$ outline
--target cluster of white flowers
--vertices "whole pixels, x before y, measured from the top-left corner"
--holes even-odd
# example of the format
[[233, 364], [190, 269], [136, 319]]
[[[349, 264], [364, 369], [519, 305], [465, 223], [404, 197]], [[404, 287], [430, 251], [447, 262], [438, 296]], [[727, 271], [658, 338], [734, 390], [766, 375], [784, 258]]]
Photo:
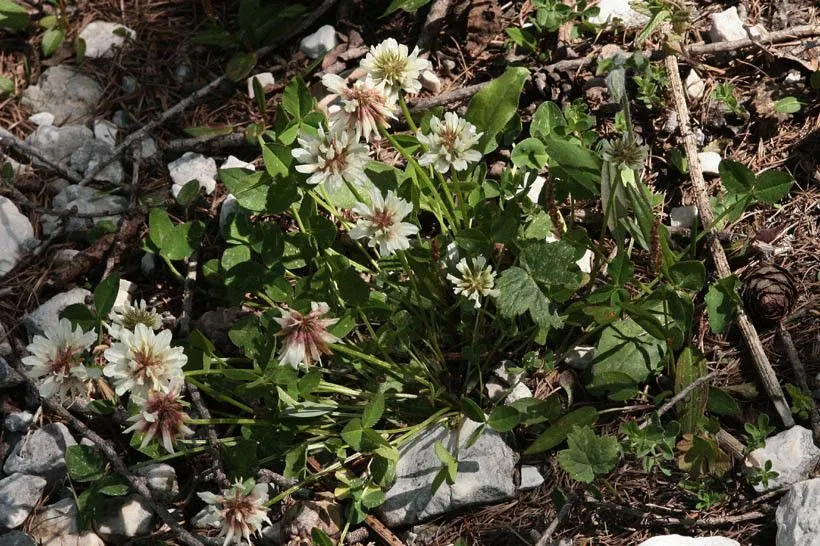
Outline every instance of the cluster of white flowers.
[[329, 332], [327, 328], [337, 323], [339, 319], [322, 318], [329, 310], [329, 306], [323, 302], [311, 302], [311, 311], [307, 314], [303, 314], [295, 310], [280, 309], [281, 318], [275, 318], [281, 328], [276, 335], [284, 339], [278, 356], [281, 363], [297, 368], [301, 363], [308, 365], [315, 361], [320, 362], [322, 354], [327, 355], [331, 354], [328, 344], [337, 343], [341, 340]]
[[94, 389], [93, 380], [102, 380], [103, 375], [109, 379], [118, 395], [129, 393], [131, 402], [137, 411], [129, 420], [132, 424], [125, 432], [139, 432], [142, 436], [142, 448], [158, 438], [166, 450], [173, 453], [176, 440], [194, 432], [185, 424], [191, 420], [185, 412], [180, 393], [184, 380], [183, 368], [187, 360], [182, 348], [171, 346], [172, 336], [170, 329], [157, 332], [162, 324], [161, 317], [142, 300], [133, 305], [127, 304], [114, 308], [109, 316], [111, 322], [104, 325], [113, 342], [104, 352], [105, 365], [101, 368], [89, 352], [98, 337], [96, 331], [84, 332], [80, 326], [73, 328], [69, 319], [61, 319], [55, 330], [35, 337], [27, 348], [31, 354], [22, 360], [28, 376], [37, 383], [40, 394], [68, 406], [80, 400], [89, 400]]
[[430, 121], [430, 134], [426, 135], [419, 132], [416, 137], [428, 150], [419, 158], [419, 163], [424, 166], [432, 165], [438, 172], [445, 174], [451, 167], [456, 171], [465, 171], [468, 167], [468, 163], [474, 163], [480, 160], [483, 155], [477, 150], [473, 149], [478, 143], [483, 133], [477, 133], [475, 126], [452, 112], [446, 112], [443, 121], [433, 115]]

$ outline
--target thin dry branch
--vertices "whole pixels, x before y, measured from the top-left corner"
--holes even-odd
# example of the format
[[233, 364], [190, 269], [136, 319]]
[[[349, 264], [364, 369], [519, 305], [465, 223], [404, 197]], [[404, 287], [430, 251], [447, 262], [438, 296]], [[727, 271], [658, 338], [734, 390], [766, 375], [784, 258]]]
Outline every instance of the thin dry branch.
[[571, 493], [567, 498], [565, 503], [558, 512], [555, 518], [540, 537], [535, 546], [548, 546], [551, 538], [561, 524], [568, 516], [572, 507], [578, 498], [575, 493]]
[[6, 144], [15, 149], [20, 153], [30, 159], [39, 161], [63, 177], [75, 183], [79, 183], [83, 177], [78, 173], [65, 166], [56, 163], [46, 156], [38, 149], [21, 140], [6, 130], [0, 129], [0, 145]]
[[[208, 95], [223, 83], [229, 80], [227, 74], [223, 74], [211, 82], [180, 101], [153, 120], [127, 136], [122, 143], [113, 150], [111, 156], [102, 161], [80, 181], [78, 185], [86, 185], [109, 164], [153, 130], [185, 110], [200, 99]], [[263, 47], [256, 51], [256, 58], [260, 59], [272, 51], [281, 44], [300, 34], [306, 30], [328, 10], [334, 5], [337, 0], [325, 0], [307, 14], [300, 24], [295, 27], [289, 32], [283, 35], [273, 44]]]
[[736, 40], [712, 43], [700, 43], [682, 47], [684, 53], [691, 56], [700, 56], [713, 55], [721, 53], [731, 52], [761, 45], [772, 45], [778, 43], [786, 42], [794, 39], [814, 37], [820, 35], [820, 25], [802, 25], [789, 28], [783, 30], [766, 33], [756, 38], [747, 38]]
[[[718, 371], [716, 370], [708, 374], [700, 377], [690, 383], [661, 406], [657, 411], [657, 416], [659, 417], [670, 411], [673, 407], [687, 396], [694, 390], [703, 384], [707, 382], [717, 375]], [[644, 420], [639, 426], [640, 430], [647, 427], [651, 421], [651, 416]]]
[[[792, 338], [786, 326], [781, 324], [778, 332], [785, 349], [787, 357], [791, 364], [795, 374], [795, 378], [800, 389], [806, 393], [810, 393], [806, 371]], [[815, 404], [810, 411], [810, 419], [815, 443], [820, 442], [820, 412]]]
[[[690, 175], [695, 192], [700, 217], [704, 228], [707, 232], [707, 241], [719, 278], [729, 277], [732, 273], [724, 249], [720, 242], [711, 232], [714, 222], [707, 186], [705, 182], [698, 157], [698, 150], [694, 135], [691, 130], [689, 112], [680, 75], [677, 56], [671, 53], [665, 59], [666, 66], [688, 163]], [[737, 322], [765, 389], [785, 426], [791, 427], [794, 423], [789, 406], [775, 372], [768, 359], [755, 329], [745, 313], [741, 305], [738, 305]]]

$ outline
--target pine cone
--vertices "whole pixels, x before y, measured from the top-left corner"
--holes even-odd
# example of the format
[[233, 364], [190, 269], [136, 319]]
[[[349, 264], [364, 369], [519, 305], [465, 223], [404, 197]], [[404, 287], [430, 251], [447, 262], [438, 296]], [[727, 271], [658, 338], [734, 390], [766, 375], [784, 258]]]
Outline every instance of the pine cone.
[[744, 283], [743, 298], [746, 309], [753, 320], [762, 324], [770, 324], [777, 323], [790, 312], [796, 300], [797, 295], [796, 282], [793, 276], [784, 268], [771, 264], [764, 264], [747, 275]]

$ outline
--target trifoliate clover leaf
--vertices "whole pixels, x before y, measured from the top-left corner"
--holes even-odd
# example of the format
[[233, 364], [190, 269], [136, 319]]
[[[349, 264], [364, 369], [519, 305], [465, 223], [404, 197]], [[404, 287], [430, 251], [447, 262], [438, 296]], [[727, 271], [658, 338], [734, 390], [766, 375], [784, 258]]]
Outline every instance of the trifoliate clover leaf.
[[591, 483], [597, 475], [607, 474], [616, 466], [620, 453], [620, 446], [616, 438], [609, 436], [598, 436], [590, 426], [577, 427], [567, 436], [568, 448], [558, 452], [558, 461], [560, 465], [573, 479], [585, 483]]
[[574, 285], [578, 283], [579, 277], [575, 263], [574, 255], [575, 251], [573, 247], [562, 240], [549, 243], [544, 241], [536, 241], [528, 242], [522, 251], [520, 257], [523, 268], [527, 270], [535, 280], [547, 286], [559, 286]]

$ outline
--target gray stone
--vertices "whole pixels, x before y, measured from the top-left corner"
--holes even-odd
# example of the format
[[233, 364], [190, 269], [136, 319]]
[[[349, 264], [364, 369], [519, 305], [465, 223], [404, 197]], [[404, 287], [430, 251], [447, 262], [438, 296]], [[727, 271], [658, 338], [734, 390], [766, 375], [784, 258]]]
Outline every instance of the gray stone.
[[712, 14], [710, 18], [712, 25], [709, 32], [712, 42], [731, 41], [747, 38], [747, 34], [739, 15], [736, 7], [732, 7], [720, 12]]
[[16, 205], [8, 198], [0, 195], [0, 279], [14, 268], [20, 258], [29, 247], [34, 235], [33, 228], [28, 218], [20, 212]]
[[153, 514], [147, 502], [143, 498], [136, 495], [113, 498], [107, 510], [107, 514], [94, 523], [96, 532], [106, 540], [126, 539], [137, 536], [143, 536], [151, 533]]
[[489, 398], [494, 401], [498, 401], [502, 399], [505, 405], [509, 405], [524, 398], [528, 398], [533, 396], [531, 390], [523, 383], [517, 383], [511, 388], [492, 378], [485, 386], [485, 389]]
[[57, 125], [82, 119], [92, 114], [102, 95], [102, 88], [95, 80], [73, 68], [61, 64], [47, 69], [41, 74], [38, 84], [30, 86], [23, 91], [22, 103], [34, 112], [49, 112], [55, 115], [54, 123]]
[[17, 472], [45, 477], [53, 484], [59, 483], [66, 476], [66, 468], [65, 455], [67, 447], [77, 444], [65, 425], [61, 423], [52, 423], [44, 426], [18, 443], [6, 459], [3, 469], [8, 475]]
[[256, 79], [266, 94], [274, 86], [275, 82], [274, 75], [270, 72], [263, 72], [247, 78], [247, 90], [248, 94], [251, 99], [255, 98], [254, 86], [253, 81]]
[[141, 259], [140, 266], [142, 272], [145, 276], [150, 277], [154, 273], [156, 266], [156, 258], [154, 254], [146, 252]]
[[691, 69], [684, 83], [687, 94], [691, 99], [697, 100], [703, 97], [705, 90], [705, 83], [695, 69]]
[[49, 112], [42, 112], [31, 115], [28, 120], [39, 126], [48, 126], [54, 124], [55, 116]]
[[140, 87], [138, 82], [136, 78], [132, 76], [124, 76], [122, 80], [122, 89], [125, 94], [131, 94], [136, 92]]
[[[94, 134], [90, 129], [82, 125], [68, 125], [64, 127], [48, 126], [39, 126], [36, 131], [26, 138], [26, 142], [39, 150], [49, 159], [58, 164], [69, 161], [72, 155], [86, 143], [94, 140]], [[42, 163], [35, 159], [33, 164], [42, 166]]]
[[219, 221], [220, 231], [224, 233], [229, 221], [231, 217], [235, 215], [240, 208], [237, 199], [231, 194], [229, 194], [223, 202], [220, 209]]
[[10, 388], [26, 381], [16, 370], [14, 370], [3, 357], [0, 357], [0, 389]]
[[154, 139], [149, 136], [147, 136], [140, 140], [140, 151], [139, 151], [141, 159], [151, 159], [155, 157], [158, 152], [158, 148]]
[[597, 25], [604, 25], [612, 22], [616, 19], [620, 19], [625, 28], [639, 28], [644, 26], [649, 20], [648, 16], [638, 12], [632, 8], [629, 0], [601, 0], [598, 4], [599, 11], [598, 15], [589, 19], [590, 23]]
[[425, 70], [420, 77], [420, 81], [423, 88], [429, 91], [434, 94], [439, 94], [441, 90], [442, 86], [441, 81], [433, 71], [429, 70]]
[[578, 370], [586, 370], [592, 363], [595, 356], [595, 346], [578, 345], [568, 351], [565, 357], [564, 361], [571, 367]]
[[169, 173], [173, 183], [171, 191], [175, 198], [186, 183], [192, 180], [198, 180], [200, 189], [204, 189], [206, 194], [210, 194], [214, 191], [216, 184], [216, 177], [218, 173], [216, 163], [214, 159], [194, 152], [187, 152], [178, 159], [168, 164]]
[[162, 463], [147, 465], [136, 470], [134, 473], [138, 476], [146, 478], [146, 485], [156, 499], [163, 501], [169, 501], [176, 497], [179, 493], [176, 471], [172, 466]]
[[4, 534], [0, 534], [0, 546], [37, 546], [37, 543], [27, 534], [21, 531], [16, 531], [16, 530]]
[[123, 109], [119, 109], [112, 115], [112, 122], [120, 128], [123, 129], [128, 129], [131, 124], [130, 118], [127, 112]]
[[653, 537], [640, 543], [638, 546], [740, 546], [740, 543], [732, 539], [716, 536], [693, 538], [675, 534], [673, 535], [666, 535]]
[[47, 484], [46, 480], [41, 477], [22, 473], [13, 473], [9, 472], [9, 476], [0, 480], [0, 528], [15, 528], [23, 523], [39, 500], [41, 495]]
[[246, 169], [251, 171], [255, 171], [257, 169], [253, 163], [246, 162], [232, 155], [229, 155], [219, 168], [220, 170], [224, 169], [235, 168], [239, 168]]
[[334, 27], [330, 25], [324, 25], [315, 32], [303, 38], [300, 43], [299, 48], [305, 55], [312, 59], [316, 59], [329, 52], [335, 48], [338, 43]]
[[[420, 433], [412, 441], [401, 448], [399, 461], [396, 467], [396, 481], [386, 494], [385, 501], [380, 509], [383, 520], [388, 526], [406, 526], [439, 515], [471, 506], [507, 500], [514, 497], [516, 489], [513, 478], [517, 456], [506, 444], [498, 433], [487, 428], [472, 446], [465, 447], [471, 435], [480, 425], [468, 419], [461, 426], [459, 433], [440, 425]], [[431, 494], [431, 484], [442, 465], [434, 452], [434, 443], [441, 442], [452, 454], [455, 450], [457, 440], [460, 446], [457, 478], [452, 486], [443, 482], [434, 495]]]
[[7, 431], [19, 433], [25, 432], [33, 420], [33, 414], [27, 411], [21, 411], [17, 412], [11, 413], [5, 417], [4, 426]]
[[193, 71], [191, 66], [187, 62], [180, 63], [175, 69], [174, 74], [175, 81], [180, 84], [185, 84], [191, 79], [193, 75]]
[[119, 128], [112, 122], [105, 120], [95, 120], [94, 122], [93, 129], [94, 135], [97, 140], [105, 143], [112, 148], [116, 145], [117, 135]]
[[820, 546], [820, 478], [814, 479], [800, 482], [794, 485], [781, 500], [776, 511], [777, 534], [776, 541], [776, 546]]
[[672, 134], [677, 130], [679, 126], [679, 122], [676, 110], [668, 110], [666, 120], [662, 128], [663, 133]]
[[53, 259], [55, 265], [60, 266], [64, 266], [70, 264], [76, 257], [80, 251], [75, 249], [65, 248], [57, 251], [54, 255]]
[[77, 518], [77, 508], [73, 499], [66, 498], [45, 507], [33, 517], [28, 530], [42, 546], [104, 546], [102, 539], [94, 533], [89, 531], [80, 533]]
[[[75, 208], [78, 213], [89, 214], [99, 214], [110, 211], [125, 210], [128, 205], [128, 201], [125, 197], [110, 195], [88, 186], [71, 185], [53, 198], [52, 207], [57, 211], [63, 211]], [[90, 218], [69, 217], [65, 225], [65, 229], [68, 234], [82, 233], [90, 229], [98, 222], [106, 220], [116, 224], [120, 218], [120, 214]], [[59, 217], [51, 215], [43, 215], [42, 222], [44, 235], [50, 235], [57, 228]]]
[[[112, 157], [113, 153], [113, 146], [102, 140], [95, 139], [87, 141], [70, 156], [70, 163], [72, 167], [87, 177], [100, 164]], [[94, 176], [94, 180], [109, 182], [118, 185], [122, 183], [124, 176], [124, 171], [121, 163], [117, 160], [108, 162], [106, 166], [98, 173]]]
[[784, 82], [788, 84], [795, 84], [800, 82], [804, 78], [800, 71], [796, 70], [791, 70], [785, 75]]
[[544, 483], [545, 479], [544, 478], [535, 466], [527, 465], [522, 465], [520, 472], [521, 479], [520, 480], [519, 491], [527, 491], [535, 489]]
[[12, 356], [13, 352], [11, 344], [11, 339], [4, 325], [0, 321], [0, 357], [7, 357]]
[[762, 467], [768, 461], [772, 461], [772, 469], [779, 474], [776, 478], [770, 479], [766, 488], [762, 483], [754, 486], [756, 491], [761, 492], [802, 481], [810, 477], [820, 460], [820, 450], [814, 445], [812, 431], [798, 425], [766, 439], [764, 447], [756, 449], [749, 454], [748, 459], [754, 466]]
[[99, 21], [93, 21], [84, 27], [78, 36], [85, 41], [86, 48], [85, 51], [85, 56], [89, 58], [98, 58], [111, 57], [115, 54], [115, 50], [124, 46], [127, 40], [133, 40], [136, 36], [135, 31], [118, 23]]
[[707, 151], [709, 152], [702, 152], [697, 155], [700, 163], [701, 169], [704, 175], [719, 175], [719, 167], [722, 157], [716, 152]]
[[688, 206], [675, 207], [671, 209], [669, 214], [671, 227], [675, 227], [691, 229], [698, 218], [698, 210], [696, 206], [692, 205]]

